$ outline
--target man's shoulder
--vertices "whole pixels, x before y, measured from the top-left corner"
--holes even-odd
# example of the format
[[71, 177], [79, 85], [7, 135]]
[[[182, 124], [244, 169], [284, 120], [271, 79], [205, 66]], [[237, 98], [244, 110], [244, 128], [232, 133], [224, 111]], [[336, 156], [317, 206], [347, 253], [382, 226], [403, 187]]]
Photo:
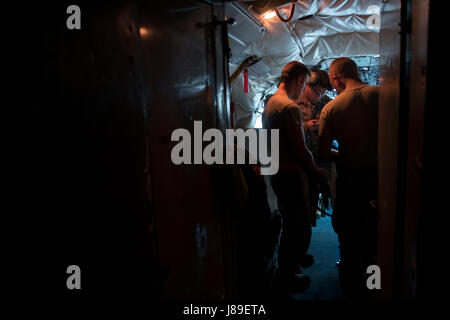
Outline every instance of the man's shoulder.
[[378, 94], [379, 92], [379, 86], [371, 85], [367, 85], [362, 88], [362, 91], [367, 94]]
[[270, 98], [268, 104], [269, 102], [272, 104], [289, 104], [294, 102], [288, 97], [282, 94], [275, 94]]
[[378, 91], [379, 87], [380, 86], [374, 85], [367, 85], [362, 88], [365, 90]]
[[326, 114], [328, 113], [335, 107], [336, 101], [339, 96], [337, 97], [336, 98], [331, 100], [325, 104], [321, 112], [321, 114]]
[[280, 112], [286, 109], [295, 108], [299, 108], [299, 106], [292, 100], [288, 97], [283, 95], [275, 95], [270, 98], [270, 99], [266, 105], [266, 108], [273, 110], [276, 110]]

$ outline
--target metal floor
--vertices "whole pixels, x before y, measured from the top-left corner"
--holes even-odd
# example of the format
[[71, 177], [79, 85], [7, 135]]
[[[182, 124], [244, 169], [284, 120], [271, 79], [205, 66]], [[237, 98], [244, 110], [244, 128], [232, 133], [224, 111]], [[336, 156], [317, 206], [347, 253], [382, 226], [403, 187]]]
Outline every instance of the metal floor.
[[327, 216], [317, 219], [317, 225], [312, 230], [312, 235], [309, 253], [314, 256], [315, 260], [314, 264], [308, 268], [303, 269], [303, 272], [311, 277], [311, 283], [309, 288], [303, 293], [293, 295], [295, 300], [342, 300], [343, 298], [338, 279], [338, 269], [336, 265], [336, 261], [338, 257], [338, 241], [337, 236], [331, 225], [331, 218]]

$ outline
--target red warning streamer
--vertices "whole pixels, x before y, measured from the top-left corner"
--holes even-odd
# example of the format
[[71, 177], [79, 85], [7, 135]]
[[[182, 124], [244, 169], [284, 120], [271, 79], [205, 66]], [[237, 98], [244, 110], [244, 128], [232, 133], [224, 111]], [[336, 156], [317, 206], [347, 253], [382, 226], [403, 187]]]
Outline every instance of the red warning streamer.
[[248, 93], [248, 71], [246, 68], [244, 71], [244, 93]]

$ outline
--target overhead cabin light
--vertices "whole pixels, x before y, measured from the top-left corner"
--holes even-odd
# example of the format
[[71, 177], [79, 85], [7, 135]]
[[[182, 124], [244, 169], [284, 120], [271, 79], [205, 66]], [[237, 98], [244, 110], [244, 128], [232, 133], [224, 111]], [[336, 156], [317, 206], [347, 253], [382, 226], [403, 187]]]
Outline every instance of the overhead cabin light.
[[150, 35], [152, 33], [150, 29], [143, 27], [142, 26], [139, 30], [139, 32], [141, 36], [141, 37], [145, 37]]
[[268, 20], [276, 16], [276, 12], [273, 10], [271, 10], [269, 11], [264, 14], [264, 18], [267, 20]]
[[[285, 22], [289, 22], [293, 16], [295, 9], [295, 3], [298, 1], [274, 0], [258, 0], [253, 3], [252, 9], [259, 14], [263, 14], [263, 17], [267, 20], [274, 17], [276, 15], [280, 21]], [[288, 17], [285, 13], [281, 8], [289, 3], [291, 4]]]
[[281, 0], [257, 0], [253, 2], [252, 8], [256, 13], [260, 15], [265, 13], [271, 10], [282, 7], [288, 4], [297, 1]]

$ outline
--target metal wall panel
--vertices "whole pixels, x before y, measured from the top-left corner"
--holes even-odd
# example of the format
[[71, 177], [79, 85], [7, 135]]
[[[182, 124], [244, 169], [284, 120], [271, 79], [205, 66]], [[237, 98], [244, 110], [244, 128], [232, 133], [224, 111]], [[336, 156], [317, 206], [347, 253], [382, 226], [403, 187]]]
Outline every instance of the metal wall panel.
[[224, 296], [224, 272], [222, 246], [222, 234], [220, 217], [215, 207], [212, 168], [206, 164], [176, 165], [171, 162], [171, 151], [176, 142], [171, 142], [171, 133], [178, 128], [187, 128], [192, 134], [194, 121], [202, 121], [203, 130], [217, 126], [219, 115], [225, 111], [227, 101], [222, 100], [227, 91], [222, 82], [217, 85], [217, 70], [220, 57], [216, 62], [215, 41], [211, 27], [213, 8], [197, 1], [173, 2], [168, 4], [141, 1], [139, 16], [141, 30], [147, 30], [141, 36], [143, 52], [144, 74], [148, 99], [147, 106], [149, 118], [150, 156], [153, 196], [155, 208], [161, 268], [167, 271], [167, 277], [164, 281], [163, 298], [218, 299]]
[[[381, 14], [379, 71], [380, 77], [379, 116], [378, 157], [379, 186], [378, 191], [379, 221], [379, 235], [378, 239], [379, 265], [382, 273], [381, 282], [380, 298], [388, 299], [392, 298], [394, 249], [395, 223], [397, 210], [398, 166], [398, 143], [400, 96], [400, 24], [401, 19], [400, 10], [384, 12], [382, 8]], [[400, 0], [396, 1], [398, 8]]]

